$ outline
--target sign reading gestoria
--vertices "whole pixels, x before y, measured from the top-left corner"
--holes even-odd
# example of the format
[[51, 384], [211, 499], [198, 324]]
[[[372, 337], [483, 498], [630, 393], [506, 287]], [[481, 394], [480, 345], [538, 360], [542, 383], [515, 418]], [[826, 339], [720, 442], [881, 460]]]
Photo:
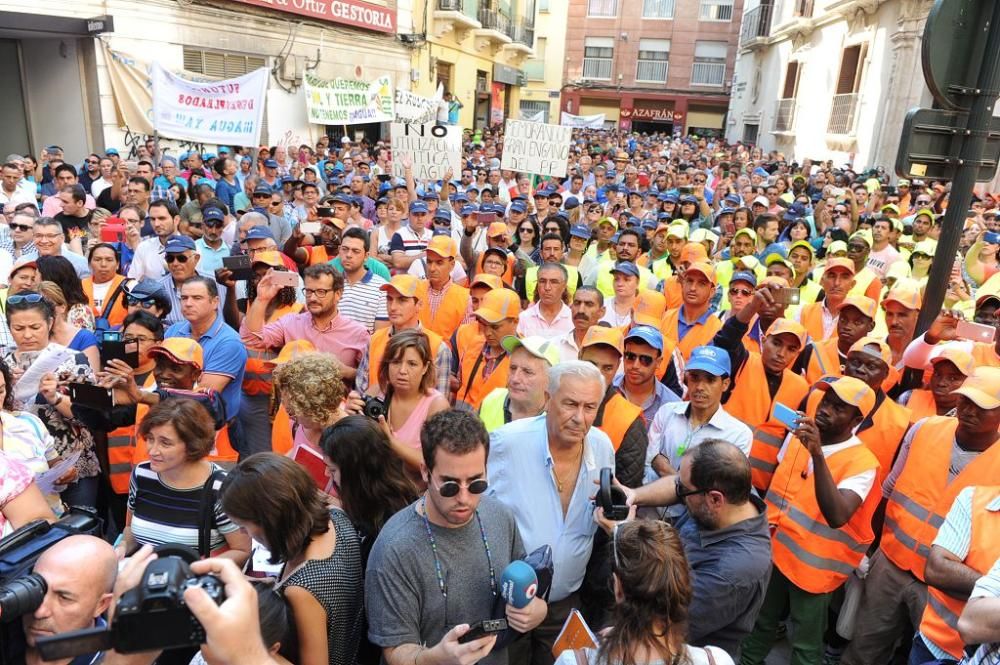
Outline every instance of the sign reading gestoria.
[[396, 33], [396, 21], [395, 12], [387, 8], [357, 0], [233, 0], [236, 2], [303, 16], [319, 20], [344, 24], [379, 32]]

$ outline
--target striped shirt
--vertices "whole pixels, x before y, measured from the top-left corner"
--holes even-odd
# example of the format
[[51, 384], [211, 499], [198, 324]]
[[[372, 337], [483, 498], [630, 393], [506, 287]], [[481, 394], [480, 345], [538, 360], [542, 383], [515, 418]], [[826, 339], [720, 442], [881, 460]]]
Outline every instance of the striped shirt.
[[367, 329], [370, 335], [374, 330], [375, 321], [388, 321], [385, 293], [381, 291], [381, 286], [387, 283], [385, 279], [368, 270], [362, 278], [353, 284], [345, 278], [344, 293], [338, 304], [338, 310], [342, 315], [359, 323]]
[[[1000, 598], [1000, 559], [998, 559], [989, 572], [978, 580], [970, 596], [970, 600], [980, 598]], [[972, 657], [962, 660], [960, 665], [1000, 665], [1000, 641], [981, 645]]]
[[402, 252], [406, 255], [417, 255], [424, 251], [429, 243], [433, 235], [431, 230], [427, 227], [419, 236], [408, 226], [401, 228], [395, 233], [390, 241], [390, 253]]
[[[160, 480], [158, 474], [152, 471], [148, 461], [139, 464], [133, 471], [130, 481], [127, 506], [132, 515], [131, 527], [133, 535], [140, 545], [148, 544], [159, 545], [166, 543], [178, 543], [198, 550], [199, 513], [204, 487], [177, 489], [168, 486]], [[225, 535], [238, 531], [238, 527], [232, 523], [222, 510], [220, 501], [216, 499], [214, 507], [214, 522], [210, 537], [211, 551], [216, 551], [226, 544]], [[216, 492], [221, 488], [223, 477], [217, 477], [213, 487]], [[213, 472], [222, 469], [218, 465], [212, 464]]]

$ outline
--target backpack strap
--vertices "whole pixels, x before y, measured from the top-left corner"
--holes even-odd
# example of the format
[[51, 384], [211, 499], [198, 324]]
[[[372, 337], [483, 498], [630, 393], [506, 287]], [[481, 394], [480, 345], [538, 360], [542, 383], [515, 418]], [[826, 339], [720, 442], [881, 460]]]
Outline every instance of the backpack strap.
[[215, 520], [214, 509], [218, 494], [214, 487], [216, 480], [225, 477], [225, 473], [222, 469], [216, 468], [212, 472], [205, 484], [201, 494], [199, 510], [198, 553], [201, 558], [208, 558], [211, 554], [211, 533]]

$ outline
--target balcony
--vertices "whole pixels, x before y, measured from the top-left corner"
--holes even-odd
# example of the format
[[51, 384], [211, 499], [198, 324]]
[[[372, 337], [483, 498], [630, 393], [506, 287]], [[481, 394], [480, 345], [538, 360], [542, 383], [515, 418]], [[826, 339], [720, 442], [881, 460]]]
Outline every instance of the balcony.
[[480, 28], [481, 24], [471, 15], [465, 12], [465, 0], [436, 0], [433, 13], [434, 33], [439, 38], [452, 31], [456, 31], [456, 38], [460, 41], [464, 38], [467, 31]]
[[665, 83], [667, 79], [668, 65], [668, 60], [645, 60], [641, 59], [637, 61], [636, 82]]
[[505, 45], [505, 48], [522, 57], [530, 56], [534, 54], [534, 27], [533, 22], [522, 19], [513, 24], [511, 34], [513, 41], [509, 44]]
[[592, 58], [584, 57], [583, 61], [582, 78], [585, 80], [610, 81], [612, 77], [613, 61], [611, 58]]
[[512, 27], [510, 18], [497, 10], [488, 8], [479, 8], [478, 19], [481, 27], [472, 32], [476, 37], [476, 44], [478, 51], [488, 47], [496, 50], [513, 42], [512, 35]]
[[774, 130], [775, 133], [792, 132], [794, 127], [796, 104], [796, 99], [792, 98], [785, 98], [777, 101], [775, 113]]
[[855, 131], [855, 127], [859, 97], [857, 93], [834, 95], [828, 126], [828, 134], [853, 135]]
[[732, 0], [702, 0], [699, 13], [699, 20], [706, 21], [731, 21], [733, 14], [733, 4]]
[[718, 87], [722, 87], [724, 83], [726, 67], [725, 62], [708, 62], [696, 60], [693, 64], [690, 85]]
[[773, 5], [758, 5], [744, 14], [740, 40], [740, 49], [751, 50], [767, 45], [770, 34], [773, 9]]

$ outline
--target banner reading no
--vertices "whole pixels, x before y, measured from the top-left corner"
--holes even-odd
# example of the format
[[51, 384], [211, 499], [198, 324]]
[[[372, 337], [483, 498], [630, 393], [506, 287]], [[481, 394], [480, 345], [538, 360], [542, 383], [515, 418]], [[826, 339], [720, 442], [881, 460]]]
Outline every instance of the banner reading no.
[[567, 172], [567, 162], [572, 133], [572, 128], [558, 125], [507, 119], [501, 161], [501, 169], [553, 177], [565, 177]]

